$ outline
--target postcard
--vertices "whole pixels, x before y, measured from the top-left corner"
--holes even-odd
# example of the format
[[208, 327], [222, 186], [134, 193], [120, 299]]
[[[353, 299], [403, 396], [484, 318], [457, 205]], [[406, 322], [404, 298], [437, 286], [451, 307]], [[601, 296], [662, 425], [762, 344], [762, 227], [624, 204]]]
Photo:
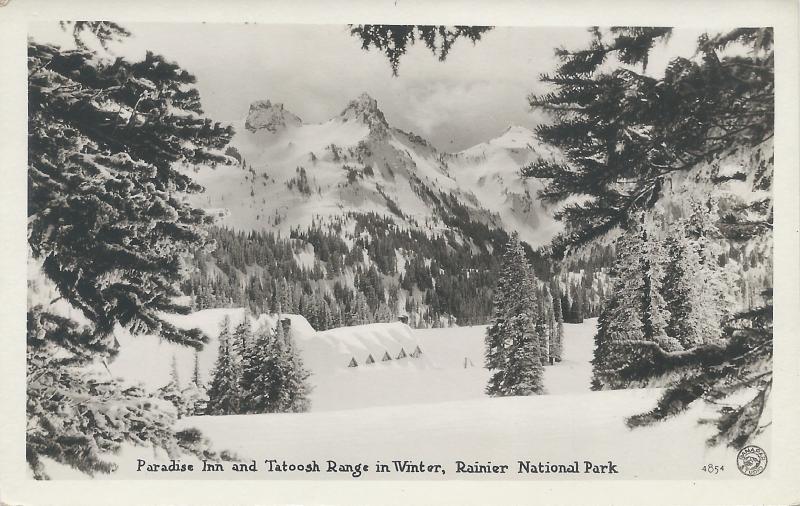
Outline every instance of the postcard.
[[8, 250], [4, 263], [3, 437], [0, 500], [5, 504], [102, 504], [532, 503], [788, 503], [800, 500], [797, 471], [797, 217], [797, 3], [740, 1], [715, 18], [723, 3], [706, 2], [684, 12], [650, 1], [645, 16], [625, 15], [626, 2], [546, 4], [539, 19], [534, 5], [484, 3], [465, 16], [455, 2], [427, 8], [387, 3], [378, 17], [362, 5], [256, 6], [254, 2], [200, 3], [194, 13], [188, 1], [139, 12], [131, 5], [56, 7], [11, 1], [1, 8], [16, 22], [6, 35], [3, 118]]

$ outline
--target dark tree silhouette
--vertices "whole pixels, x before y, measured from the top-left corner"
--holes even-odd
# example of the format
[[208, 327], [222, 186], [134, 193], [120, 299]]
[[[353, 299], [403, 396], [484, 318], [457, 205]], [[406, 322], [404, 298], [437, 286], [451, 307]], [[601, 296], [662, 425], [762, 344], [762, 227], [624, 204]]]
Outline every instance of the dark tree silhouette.
[[[773, 32], [771, 28], [740, 28], [712, 37], [703, 34], [698, 40], [696, 58], [677, 57], [670, 61], [662, 78], [651, 77], [637, 69], [647, 67], [649, 50], [672, 33], [670, 28], [614, 27], [605, 33], [593, 27], [590, 47], [578, 51], [556, 50], [561, 63], [553, 75], [545, 74], [540, 78], [555, 87], [555, 92], [530, 96], [530, 106], [552, 112], [553, 122], [537, 128], [539, 138], [563, 151], [564, 161], [541, 161], [523, 169], [523, 174], [548, 181], [540, 196], [547, 202], [567, 202], [557, 216], [565, 222], [565, 231], [553, 243], [555, 253], [561, 255], [574, 246], [584, 244], [616, 227], [629, 230], [633, 215], [651, 208], [661, 196], [662, 185], [673, 172], [687, 171], [701, 162], [710, 162], [740, 147], [761, 145], [774, 134], [774, 75]], [[720, 431], [709, 443], [725, 442], [740, 447], [762, 430], [761, 415], [772, 386], [772, 302], [731, 319], [725, 340], [707, 335], [698, 338], [710, 342], [687, 350], [672, 350], [655, 340], [630, 340], [625, 344], [652, 358], [652, 370], [671, 373], [678, 379], [670, 383], [655, 410], [628, 420], [631, 427], [652, 423], [685, 411], [697, 399], [715, 402], [751, 387], [757, 394], [748, 401], [723, 407], [715, 423]], [[770, 199], [744, 205], [728, 215], [719, 228], [728, 239], [739, 241], [768, 239], [773, 225]], [[609, 342], [609, 312], [616, 310], [614, 295], [607, 302], [596, 340], [600, 353]], [[747, 53], [723, 51], [732, 43], [750, 47]]]
[[391, 66], [393, 75], [397, 76], [398, 72], [400, 59], [410, 47], [420, 40], [441, 61], [445, 61], [455, 42], [460, 38], [467, 39], [474, 43], [481, 40], [482, 35], [493, 28], [489, 26], [395, 25], [351, 25], [351, 34], [361, 40], [363, 50], [368, 51], [372, 47], [385, 54]]
[[[774, 125], [774, 68], [771, 28], [741, 28], [715, 37], [703, 36], [697, 42], [701, 61], [680, 57], [670, 60], [663, 78], [655, 78], [638, 71], [636, 66], [647, 67], [649, 50], [672, 33], [670, 28], [615, 27], [610, 29], [610, 40], [597, 28], [592, 29], [593, 39], [588, 48], [576, 51], [555, 50], [562, 63], [553, 74], [542, 74], [541, 80], [556, 87], [554, 92], [529, 97], [531, 107], [551, 112], [554, 122], [537, 127], [538, 137], [563, 151], [564, 161], [539, 161], [523, 169], [524, 175], [548, 181], [540, 195], [546, 202], [560, 202], [577, 195], [583, 198], [565, 205], [558, 215], [565, 223], [566, 231], [554, 241], [554, 251], [558, 256], [571, 246], [583, 243], [620, 225], [637, 210], [649, 208], [658, 198], [666, 176], [676, 171], [687, 170], [702, 160], [718, 155], [735, 145], [755, 145], [772, 136]], [[747, 56], [726, 55], [721, 52], [733, 42], [750, 46], [752, 50]]]
[[53, 313], [47, 305], [28, 308], [27, 457], [36, 478], [47, 478], [41, 456], [70, 465], [85, 473], [110, 472], [115, 466], [103, 457], [124, 443], [149, 444], [177, 451], [170, 413], [160, 410], [141, 389], [94, 375], [85, 366], [115, 355], [118, 345], [112, 331], [118, 324], [135, 333], [156, 333], [168, 340], [200, 349], [207, 338], [198, 330], [183, 330], [161, 319], [161, 312], [186, 313], [189, 308], [173, 302], [185, 273], [184, 258], [190, 251], [204, 248], [206, 235], [201, 226], [212, 219], [183, 201], [180, 194], [202, 191], [191, 179], [176, 170], [175, 163], [210, 164], [229, 161], [222, 153], [233, 132], [203, 116], [194, 76], [159, 55], [148, 53], [143, 61], [133, 62], [92, 51], [84, 38], [95, 37], [102, 47], [129, 34], [124, 28], [109, 22], [62, 23], [65, 29], [71, 24], [77, 50], [28, 41], [28, 242], [31, 255], [62, 298], [87, 319], [80, 323]]

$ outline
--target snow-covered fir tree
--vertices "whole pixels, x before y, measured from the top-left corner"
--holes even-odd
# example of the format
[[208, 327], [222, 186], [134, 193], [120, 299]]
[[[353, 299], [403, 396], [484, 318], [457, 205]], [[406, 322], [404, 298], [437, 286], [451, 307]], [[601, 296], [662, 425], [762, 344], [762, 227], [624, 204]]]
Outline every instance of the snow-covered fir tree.
[[117, 466], [108, 461], [108, 454], [118, 450], [123, 442], [143, 445], [150, 444], [165, 449], [171, 454], [177, 454], [178, 448], [172, 428], [175, 418], [173, 410], [159, 408], [159, 400], [139, 386], [122, 384], [84, 367], [94, 359], [90, 343], [96, 342], [96, 335], [91, 327], [80, 325], [71, 320], [34, 307], [29, 314], [27, 340], [27, 405], [26, 456], [36, 479], [50, 478], [41, 457], [46, 457], [75, 468], [89, 475], [113, 472]]
[[295, 348], [290, 332], [285, 330], [278, 313], [278, 321], [274, 330], [263, 324], [256, 332], [252, 346], [248, 346], [242, 359], [241, 394], [240, 412], [247, 413], [297, 412], [306, 411], [310, 406], [308, 397], [310, 386], [307, 381], [310, 374], [305, 368], [299, 354]]
[[544, 393], [543, 382], [543, 358], [545, 354], [542, 349], [546, 340], [544, 335], [541, 315], [531, 314], [536, 312], [535, 305], [532, 305], [530, 310], [523, 309], [520, 313], [511, 316], [506, 323], [506, 331], [510, 336], [510, 345], [508, 349], [503, 378], [503, 395], [528, 395]]
[[267, 351], [265, 366], [267, 377], [267, 412], [299, 412], [307, 410], [309, 405], [307, 396], [310, 390], [307, 380], [310, 374], [305, 369], [299, 356], [293, 344], [291, 333], [286, 331], [281, 321], [279, 320]]
[[612, 272], [614, 282], [611, 296], [606, 302], [598, 330], [593, 361], [593, 388], [616, 388], [625, 387], [637, 381], [644, 381], [658, 372], [649, 351], [639, 345], [643, 342], [655, 343], [669, 350], [682, 349], [680, 343], [666, 334], [667, 321], [669, 316], [663, 296], [663, 269], [666, 259], [661, 244], [648, 229], [643, 216], [639, 216], [617, 243], [618, 259]]
[[[245, 389], [241, 383], [243, 379], [243, 372], [245, 357], [253, 343], [253, 336], [251, 318], [246, 309], [242, 320], [233, 331], [231, 338], [231, 351], [235, 366], [235, 375], [239, 380], [240, 384], [239, 389], [240, 394], [244, 396]], [[240, 402], [240, 410], [245, 410], [243, 396]]]
[[390, 322], [394, 320], [393, 312], [389, 306], [386, 302], [382, 302], [378, 308], [375, 313], [374, 321], [382, 323]]
[[551, 309], [552, 304], [549, 300], [546, 287], [540, 289], [534, 288], [533, 292], [536, 296], [534, 314], [534, 321], [535, 331], [538, 336], [539, 346], [539, 357], [542, 364], [546, 365], [550, 362], [553, 332], [555, 329], [555, 323], [552, 318]]
[[270, 367], [274, 364], [270, 357], [273, 345], [274, 332], [265, 325], [261, 325], [257, 330], [254, 337], [253, 345], [248, 347], [242, 358], [242, 375], [240, 383], [242, 390], [242, 404], [243, 412], [250, 413], [265, 413], [270, 411], [270, 388], [271, 374]]
[[555, 361], [561, 361], [563, 352], [563, 326], [564, 322], [560, 295], [555, 284], [553, 284], [554, 289], [552, 291], [552, 303], [553, 309], [552, 313], [555, 321], [555, 327], [551, 347], [551, 355]]
[[230, 328], [230, 319], [227, 315], [221, 324], [221, 328], [218, 340], [218, 353], [208, 391], [208, 398], [207, 413], [214, 415], [223, 415], [239, 413], [242, 394], [240, 388], [239, 368], [237, 363], [237, 359], [234, 353]]
[[193, 365], [192, 382], [193, 384], [199, 387], [203, 385], [203, 382], [201, 377], [199, 361], [199, 353], [195, 350], [194, 357]]
[[535, 294], [535, 283], [518, 236], [514, 234], [507, 245], [503, 257], [501, 270], [494, 290], [494, 316], [486, 334], [485, 343], [485, 363], [491, 374], [486, 391], [491, 396], [515, 395], [528, 395], [542, 392], [542, 349], [546, 344], [546, 336], [542, 336], [543, 318], [538, 313], [538, 306]]
[[360, 291], [356, 293], [356, 297], [352, 305], [352, 309], [348, 319], [348, 325], [362, 325], [372, 323], [372, 318], [366, 296]]
[[231, 344], [233, 352], [239, 362], [252, 344], [253, 340], [252, 324], [250, 315], [246, 311], [242, 320], [236, 327], [233, 332]]
[[[308, 381], [310, 373], [305, 367], [299, 351], [296, 347], [290, 331], [284, 332], [284, 338], [286, 342], [286, 355], [289, 365], [289, 372], [285, 387], [288, 391], [287, 402], [282, 411], [291, 412], [306, 412], [310, 407], [310, 401], [309, 397], [312, 388]], [[282, 324], [278, 325], [282, 328]]]
[[722, 326], [733, 306], [732, 289], [733, 282], [729, 272], [718, 264], [716, 252], [719, 248], [711, 239], [720, 235], [711, 218], [717, 212], [712, 199], [706, 206], [693, 201], [693, 212], [689, 217], [668, 225], [656, 214], [657, 227], [664, 231], [662, 240], [648, 233], [644, 224], [633, 226], [620, 241], [618, 250], [620, 257], [614, 269], [614, 285], [600, 321], [593, 364], [595, 388], [618, 388], [659, 375], [665, 371], [658, 354], [653, 354], [654, 345], [667, 352], [688, 350], [723, 338]]
[[85, 37], [93, 37], [103, 48], [130, 35], [124, 28], [110, 22], [74, 22], [71, 27], [75, 36], [76, 50], [28, 40], [28, 242], [31, 257], [65, 303], [81, 313], [80, 324], [41, 304], [28, 310], [27, 459], [37, 479], [48, 477], [40, 458], [44, 456], [88, 474], [113, 471], [116, 467], [103, 457], [126, 443], [156, 446], [175, 452], [177, 443], [171, 428], [173, 417], [144, 391], [92, 373], [90, 368], [113, 358], [119, 347], [112, 334], [117, 324], [135, 333], [154, 333], [170, 341], [198, 348], [208, 339], [198, 330], [181, 330], [161, 318], [162, 312], [185, 313], [190, 309], [173, 302], [185, 273], [183, 257], [189, 251], [203, 248], [206, 237], [200, 226], [211, 220], [202, 212], [189, 206], [180, 195], [201, 190], [191, 179], [176, 170], [175, 163], [210, 164], [229, 161], [219, 153], [233, 133], [204, 117], [193, 75], [161, 56], [148, 52], [141, 61], [110, 57], [101, 50], [92, 50]]
[[644, 426], [669, 418], [686, 411], [693, 402], [702, 399], [721, 406], [719, 410], [719, 417], [713, 421], [718, 431], [707, 442], [712, 445], [723, 444], [740, 448], [764, 431], [769, 424], [763, 420], [772, 385], [773, 335], [773, 309], [770, 291], [761, 295], [768, 301], [764, 305], [738, 313], [728, 321], [724, 329], [724, 338], [701, 344], [689, 350], [668, 352], [659, 348], [655, 350], [663, 363], [666, 370], [681, 379], [668, 385], [655, 408], [648, 412], [630, 417], [627, 422], [630, 427]]
[[678, 340], [685, 350], [723, 338], [722, 325], [730, 314], [734, 304], [732, 289], [734, 282], [731, 273], [717, 263], [717, 253], [721, 247], [715, 241], [722, 236], [710, 217], [718, 214], [715, 203], [712, 199], [704, 209], [700, 202], [692, 201], [692, 214], [670, 226], [664, 245], [668, 258], [665, 266], [664, 285], [664, 296], [669, 314], [666, 330], [668, 335]]
[[193, 412], [193, 400], [188, 400], [184, 397], [178, 373], [177, 358], [173, 353], [170, 368], [170, 379], [168, 383], [157, 391], [157, 395], [162, 399], [171, 403], [174, 407], [178, 418], [181, 418]]

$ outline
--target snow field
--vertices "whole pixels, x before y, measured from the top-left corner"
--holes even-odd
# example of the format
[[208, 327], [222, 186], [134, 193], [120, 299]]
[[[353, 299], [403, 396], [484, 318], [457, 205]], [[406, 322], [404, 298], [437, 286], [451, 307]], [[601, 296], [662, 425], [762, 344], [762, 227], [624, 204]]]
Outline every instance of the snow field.
[[[348, 473], [281, 473], [265, 471], [265, 458], [301, 465], [315, 460], [324, 470], [327, 459], [343, 463], [389, 463], [405, 459], [443, 465], [447, 475], [366, 472], [356, 479], [653, 479], [738, 479], [734, 449], [705, 447], [705, 440], [715, 432], [712, 426], [698, 424], [698, 420], [713, 414], [712, 408], [696, 405], [687, 414], [648, 428], [627, 429], [624, 418], [652, 408], [660, 392], [657, 388], [596, 392], [588, 391], [595, 319], [577, 325], [565, 324], [565, 353], [563, 362], [545, 368], [546, 396], [489, 398], [483, 392], [489, 372], [482, 368], [484, 326], [440, 329], [413, 330], [402, 324], [376, 324], [315, 333], [301, 317], [291, 316], [295, 338], [313, 375], [312, 409], [310, 413], [191, 417], [178, 421], [177, 429], [196, 427], [211, 440], [215, 450], [230, 450], [244, 461], [257, 460], [259, 472], [185, 473], [179, 478], [194, 479], [355, 479]], [[173, 346], [155, 340], [137, 350], [133, 348], [143, 337], [124, 344], [125, 353], [111, 367], [128, 379], [139, 378], [157, 386], [167, 381]], [[214, 361], [218, 323], [227, 313], [235, 326], [244, 314], [242, 309], [215, 309], [173, 318], [174, 323], [197, 325], [212, 336], [212, 341], [201, 355], [201, 367], [207, 375]], [[601, 465], [612, 459], [621, 474], [517, 474], [519, 460], [556, 464], [591, 461]], [[164, 452], [127, 446], [113, 458], [121, 468], [112, 478], [175, 479], [176, 474], [136, 472], [139, 457], [151, 462], [170, 463]], [[350, 368], [345, 365], [351, 354], [372, 353], [376, 350], [419, 344], [423, 357], [388, 362]], [[455, 473], [455, 460], [510, 465], [508, 474], [490, 475]], [[178, 358], [181, 377], [188, 379], [193, 362], [193, 352]], [[700, 469], [708, 463], [726, 466], [723, 474], [711, 476]], [[81, 478], [67, 469], [52, 465], [54, 477]], [[769, 431], [755, 442], [768, 450]], [[192, 456], [181, 456], [181, 463], [203, 464]], [[263, 315], [254, 325], [275, 319]], [[142, 357], [157, 357], [142, 365]]]

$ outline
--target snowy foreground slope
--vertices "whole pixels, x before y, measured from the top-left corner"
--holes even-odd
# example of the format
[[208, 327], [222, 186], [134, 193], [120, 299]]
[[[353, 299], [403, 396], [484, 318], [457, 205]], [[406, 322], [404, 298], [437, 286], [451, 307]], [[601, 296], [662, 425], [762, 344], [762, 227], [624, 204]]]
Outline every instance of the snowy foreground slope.
[[[424, 355], [418, 359], [351, 368], [332, 366], [315, 374], [312, 413], [192, 417], [178, 421], [179, 428], [197, 427], [208, 436], [217, 450], [230, 449], [245, 462], [257, 461], [258, 472], [234, 472], [226, 462], [224, 472], [200, 472], [203, 463], [192, 457], [181, 457], [181, 462], [198, 466], [193, 473], [137, 472], [137, 458], [152, 463], [169, 463], [169, 457], [149, 449], [128, 447], [113, 459], [121, 466], [113, 478], [174, 479], [524, 479], [739, 478], [733, 450], [722, 448], [706, 449], [704, 441], [714, 430], [696, 422], [711, 413], [706, 407], [695, 406], [689, 414], [649, 428], [630, 430], [624, 425], [624, 417], [652, 408], [659, 391], [645, 389], [599, 392], [588, 391], [595, 319], [580, 325], [565, 325], [565, 361], [545, 369], [548, 396], [489, 398], [482, 393], [488, 373], [482, 367], [483, 327], [414, 330], [397, 323], [331, 330], [315, 339], [313, 330], [294, 317], [292, 324], [309, 366], [323, 358], [308, 351], [333, 353], [335, 365], [353, 351], [399, 346], [419, 345]], [[577, 461], [582, 472], [585, 459], [601, 465], [613, 460], [620, 474], [518, 474], [519, 460], [565, 465]], [[446, 474], [416, 473], [374, 473], [374, 463], [406, 459], [441, 465]], [[456, 460], [510, 465], [506, 474], [456, 474]], [[321, 473], [268, 472], [264, 461], [268, 459], [303, 465], [316, 459]], [[325, 471], [329, 459], [341, 464], [366, 463], [371, 469], [355, 478], [350, 473]], [[140, 358], [137, 374], [142, 377], [161, 369], [160, 363], [142, 364]], [[710, 476], [701, 469], [706, 463], [726, 466], [720, 475]], [[79, 474], [65, 468], [53, 471], [54, 478], [81, 478]], [[209, 325], [223, 313], [237, 310], [208, 310], [203, 316]], [[769, 452], [769, 431], [756, 442]], [[114, 364], [117, 373], [133, 365]], [[180, 359], [182, 368], [190, 362]]]

